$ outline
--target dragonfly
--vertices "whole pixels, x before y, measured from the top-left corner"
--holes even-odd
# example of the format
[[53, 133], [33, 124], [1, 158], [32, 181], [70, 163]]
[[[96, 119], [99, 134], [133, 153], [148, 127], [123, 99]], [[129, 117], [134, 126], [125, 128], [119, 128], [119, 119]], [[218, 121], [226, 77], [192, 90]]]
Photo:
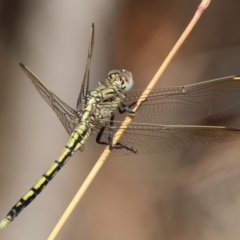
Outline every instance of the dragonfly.
[[[92, 26], [86, 66], [82, 84], [78, 98], [76, 109], [72, 108], [64, 102], [51, 91], [24, 65], [20, 63], [20, 66], [30, 79], [40, 94], [56, 114], [64, 127], [70, 136], [69, 140], [59, 156], [26, 194], [16, 203], [5, 217], [0, 224], [0, 228], [4, 228], [12, 222], [24, 208], [28, 206], [33, 199], [38, 195], [77, 150], [83, 151], [84, 146], [88, 139], [93, 147], [95, 152], [100, 152], [107, 146], [111, 148], [113, 156], [133, 154], [147, 154], [173, 150], [193, 146], [201, 146], [237, 140], [240, 139], [240, 129], [236, 129], [219, 126], [211, 126], [189, 125], [190, 123], [225, 110], [232, 107], [240, 102], [240, 76], [233, 76], [182, 86], [149, 89], [149, 94], [145, 95], [143, 90], [132, 90], [133, 82], [133, 78], [132, 73], [126, 70], [114, 70], [109, 72], [105, 80], [99, 82], [99, 86], [93, 90], [89, 91], [89, 81], [90, 65], [92, 56], [94, 39], [94, 24]], [[124, 118], [129, 114], [133, 115], [134, 119], [129, 125], [122, 124]], [[114, 144], [119, 129], [124, 130], [124, 132], [119, 140]], [[141, 104], [135, 109], [139, 100]]]

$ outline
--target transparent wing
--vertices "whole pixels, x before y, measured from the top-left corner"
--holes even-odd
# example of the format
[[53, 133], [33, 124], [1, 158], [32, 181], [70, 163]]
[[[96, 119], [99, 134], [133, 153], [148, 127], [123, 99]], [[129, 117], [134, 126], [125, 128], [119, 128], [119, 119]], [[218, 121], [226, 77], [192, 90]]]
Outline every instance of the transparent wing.
[[[120, 143], [132, 148], [138, 152], [136, 154], [147, 154], [160, 152], [164, 151], [168, 151], [194, 146], [201, 146], [215, 144], [232, 141], [240, 139], [240, 129], [229, 129], [224, 127], [206, 126], [177, 125], [166, 125], [140, 124], [132, 123], [128, 126], [123, 126], [119, 123], [115, 122], [113, 130], [114, 135], [118, 129], [123, 129], [124, 132], [119, 141]], [[119, 156], [124, 155], [135, 154], [135, 153], [125, 149], [113, 149], [111, 154], [114, 156]], [[94, 146], [94, 153], [101, 153], [106, 146], [98, 144]], [[102, 137], [101, 141], [107, 141], [109, 128], [109, 123]], [[97, 131], [92, 133], [91, 141], [91, 145], [95, 142]]]
[[94, 40], [94, 24], [92, 24], [91, 33], [90, 41], [88, 50], [88, 54], [86, 67], [83, 82], [80, 91], [79, 96], [77, 102], [77, 108], [78, 110], [85, 97], [89, 87], [89, 76], [91, 60], [92, 56]]
[[[149, 96], [144, 96], [140, 99], [146, 102], [142, 102], [141, 106], [135, 115], [134, 120], [135, 122], [157, 124], [184, 124], [195, 121], [227, 109], [239, 103], [240, 101], [240, 76], [232, 76], [230, 77], [222, 78], [190, 85], [176, 87], [153, 89], [150, 90]], [[127, 105], [137, 101], [137, 100], [142, 94], [143, 90], [133, 90], [128, 93], [126, 98], [122, 102]], [[116, 112], [115, 120], [121, 120], [125, 118], [125, 114], [119, 114]]]
[[20, 63], [20, 65], [23, 70], [31, 80], [37, 89], [40, 94], [54, 111], [57, 115], [59, 119], [68, 133], [70, 135], [76, 126], [78, 121], [78, 117], [77, 112], [65, 103], [49, 90], [27, 67]]

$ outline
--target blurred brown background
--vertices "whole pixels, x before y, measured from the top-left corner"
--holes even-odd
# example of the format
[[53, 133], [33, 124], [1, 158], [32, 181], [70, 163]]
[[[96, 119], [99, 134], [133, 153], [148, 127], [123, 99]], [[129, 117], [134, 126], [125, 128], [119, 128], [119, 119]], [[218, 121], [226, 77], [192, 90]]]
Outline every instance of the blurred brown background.
[[[200, 1], [196, 0], [140, 0], [113, 1], [109, 0], [76, 1], [46, 0], [37, 1], [19, 0], [1, 1], [0, 6], [0, 145], [1, 154], [0, 165], [0, 214], [2, 219], [16, 202], [35, 182], [54, 160], [65, 145], [68, 136], [55, 115], [35, 90], [30, 81], [19, 68], [18, 62], [23, 62], [46, 83], [48, 87], [71, 106], [75, 106], [84, 71], [91, 24], [95, 23], [96, 30], [93, 61], [91, 68], [91, 88], [95, 87], [98, 81], [104, 79], [110, 69], [125, 68], [133, 72], [136, 89], [145, 87], [168, 53], [192, 17]], [[64, 227], [57, 239], [120, 240], [205, 240], [240, 239], [240, 158], [239, 141], [209, 147], [193, 148], [167, 153], [117, 158], [110, 158], [104, 166]], [[187, 84], [230, 75], [240, 74], [240, 23], [239, 16], [240, 2], [236, 0], [220, 1], [213, 1], [159, 82], [157, 87]], [[6, 240], [21, 239], [30, 239], [39, 240], [46, 239], [77, 190], [91, 169], [98, 157], [87, 148], [84, 153], [77, 152], [70, 161], [51, 183], [15, 220], [9, 227], [0, 232], [0, 239]], [[239, 105], [230, 110], [207, 119], [201, 123], [208, 125], [222, 125], [230, 127], [240, 127], [240, 116]]]

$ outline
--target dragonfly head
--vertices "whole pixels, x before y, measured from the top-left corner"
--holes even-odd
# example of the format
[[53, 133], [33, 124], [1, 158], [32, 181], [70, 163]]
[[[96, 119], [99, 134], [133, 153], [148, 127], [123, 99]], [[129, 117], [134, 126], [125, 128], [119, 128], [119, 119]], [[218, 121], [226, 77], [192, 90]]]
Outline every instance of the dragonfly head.
[[113, 70], [108, 73], [107, 78], [106, 78], [104, 83], [101, 83], [107, 86], [111, 86], [115, 87], [125, 93], [131, 90], [131, 89], [133, 85], [133, 80], [132, 73], [128, 71], [123, 69], [124, 70]]

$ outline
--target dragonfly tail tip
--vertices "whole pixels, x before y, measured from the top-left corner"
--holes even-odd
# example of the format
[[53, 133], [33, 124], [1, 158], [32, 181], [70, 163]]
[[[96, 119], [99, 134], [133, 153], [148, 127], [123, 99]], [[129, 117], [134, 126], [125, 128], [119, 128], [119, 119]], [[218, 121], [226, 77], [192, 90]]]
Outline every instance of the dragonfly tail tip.
[[1, 221], [0, 225], [0, 229], [2, 229], [8, 226], [11, 222], [8, 218], [5, 218]]

